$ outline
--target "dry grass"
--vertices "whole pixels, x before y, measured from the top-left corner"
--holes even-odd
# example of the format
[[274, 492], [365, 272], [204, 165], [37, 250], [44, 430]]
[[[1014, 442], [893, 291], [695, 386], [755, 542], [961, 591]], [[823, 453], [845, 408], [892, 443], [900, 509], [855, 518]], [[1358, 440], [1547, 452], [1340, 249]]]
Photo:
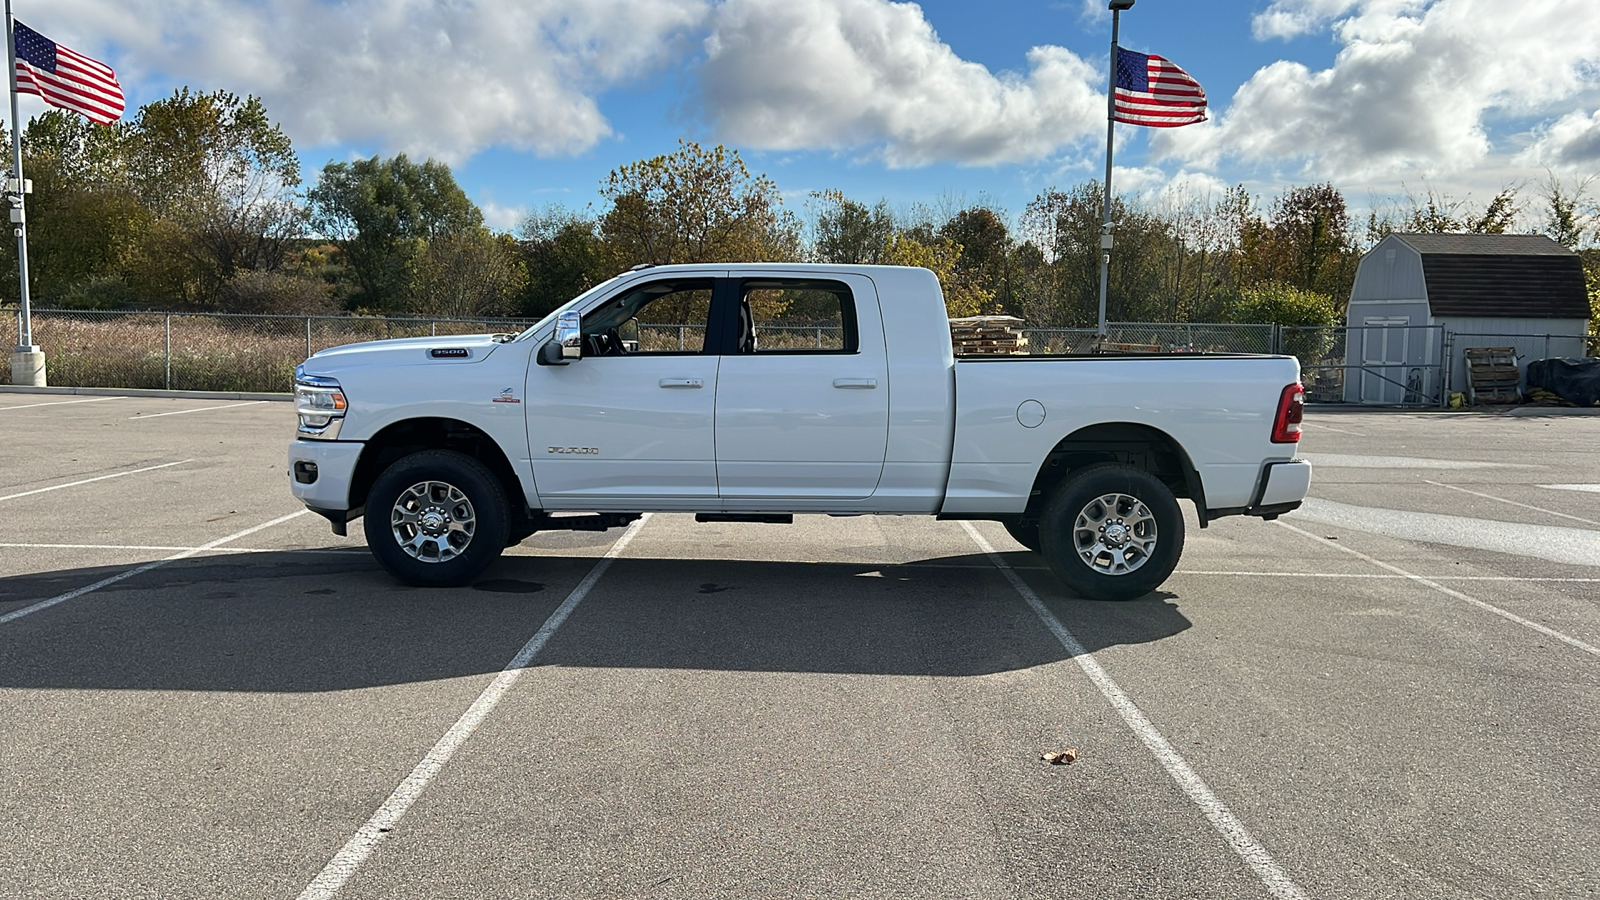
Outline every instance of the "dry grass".
[[[513, 320], [478, 322], [342, 317], [322, 318], [40, 311], [32, 315], [33, 339], [46, 353], [49, 382], [57, 386], [155, 388], [190, 390], [286, 392], [292, 390], [293, 370], [310, 352], [350, 343], [389, 338], [518, 330], [521, 326]], [[7, 310], [0, 320], [0, 339], [17, 345], [16, 312]], [[170, 374], [167, 356], [170, 320]]]

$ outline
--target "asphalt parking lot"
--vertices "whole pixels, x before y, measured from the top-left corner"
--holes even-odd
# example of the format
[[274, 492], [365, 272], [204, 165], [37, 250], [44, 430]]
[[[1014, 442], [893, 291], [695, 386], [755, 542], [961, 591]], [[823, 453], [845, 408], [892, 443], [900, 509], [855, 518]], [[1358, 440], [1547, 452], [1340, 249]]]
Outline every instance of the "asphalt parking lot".
[[[375, 566], [358, 535], [340, 539], [291, 499], [282, 466], [293, 417], [288, 403], [0, 393], [0, 514], [0, 893], [8, 897], [375, 897], [1470, 898], [1600, 897], [1600, 418], [1311, 411], [1302, 448], [1317, 466], [1311, 503], [1276, 523], [1230, 518], [1190, 531], [1183, 562], [1160, 593], [1121, 605], [1075, 600], [998, 526], [906, 518], [799, 518], [795, 525], [696, 525], [689, 516], [652, 515], [624, 532], [534, 535], [467, 589], [402, 588]], [[1071, 748], [1076, 762], [1050, 766], [1040, 754]]]

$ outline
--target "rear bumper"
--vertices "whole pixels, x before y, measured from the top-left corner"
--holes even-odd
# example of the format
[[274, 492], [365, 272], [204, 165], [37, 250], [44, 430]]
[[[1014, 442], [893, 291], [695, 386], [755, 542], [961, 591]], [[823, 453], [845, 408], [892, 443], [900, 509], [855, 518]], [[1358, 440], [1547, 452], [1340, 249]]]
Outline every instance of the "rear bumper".
[[1309, 491], [1312, 469], [1311, 463], [1306, 460], [1296, 459], [1264, 463], [1259, 479], [1254, 501], [1249, 506], [1207, 510], [1207, 520], [1232, 515], [1248, 515], [1261, 517], [1269, 520], [1299, 507]]

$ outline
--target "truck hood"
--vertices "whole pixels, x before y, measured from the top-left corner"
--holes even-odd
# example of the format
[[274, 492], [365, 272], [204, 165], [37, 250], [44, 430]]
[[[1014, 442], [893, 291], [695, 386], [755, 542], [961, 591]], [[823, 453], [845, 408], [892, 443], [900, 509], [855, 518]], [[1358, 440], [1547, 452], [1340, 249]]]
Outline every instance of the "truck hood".
[[406, 338], [374, 341], [340, 346], [317, 352], [304, 363], [304, 372], [315, 375], [334, 375], [354, 369], [415, 365], [420, 366], [455, 366], [476, 364], [486, 359], [503, 344], [490, 334]]

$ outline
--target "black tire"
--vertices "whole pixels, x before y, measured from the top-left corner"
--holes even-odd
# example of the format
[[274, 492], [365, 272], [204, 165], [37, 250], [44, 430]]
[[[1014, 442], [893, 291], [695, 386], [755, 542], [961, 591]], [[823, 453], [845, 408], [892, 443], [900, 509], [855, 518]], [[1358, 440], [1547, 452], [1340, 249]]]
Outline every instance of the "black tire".
[[1041, 546], [1040, 527], [1037, 519], [1025, 518], [1011, 518], [1000, 521], [1004, 528], [1015, 540], [1029, 550], [1035, 553], [1041, 552]]
[[1181, 555], [1184, 539], [1184, 521], [1175, 496], [1165, 484], [1146, 471], [1119, 464], [1099, 464], [1074, 473], [1054, 489], [1040, 519], [1041, 550], [1052, 571], [1075, 593], [1087, 599], [1119, 601], [1141, 597], [1155, 590], [1171, 575]]
[[377, 479], [367, 497], [364, 530], [369, 548], [381, 566], [406, 584], [421, 586], [457, 586], [467, 584], [500, 556], [509, 536], [507, 499], [497, 477], [479, 461], [460, 452], [428, 449], [393, 462]]

